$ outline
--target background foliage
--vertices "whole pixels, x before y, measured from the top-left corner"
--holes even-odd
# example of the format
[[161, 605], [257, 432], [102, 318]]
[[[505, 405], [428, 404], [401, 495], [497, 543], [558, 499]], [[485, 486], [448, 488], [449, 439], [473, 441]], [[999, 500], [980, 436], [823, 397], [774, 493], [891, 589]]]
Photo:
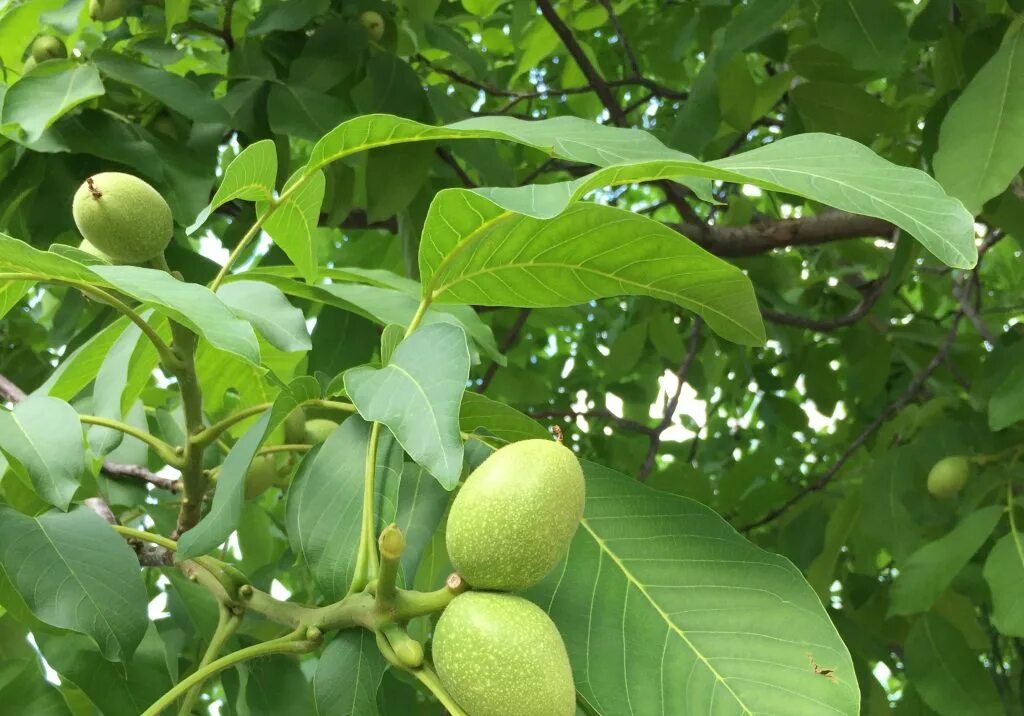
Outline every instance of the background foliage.
[[[241, 452], [237, 492], [249, 457], [298, 401], [317, 398], [348, 368], [343, 384], [363, 415], [401, 431], [371, 397], [387, 383], [388, 324], [407, 325], [437, 265], [419, 243], [444, 216], [442, 200], [480, 201], [464, 189], [570, 181], [596, 203], [632, 210], [660, 222], [665, 238], [682, 234], [749, 276], [768, 334], [760, 344], [756, 314], [729, 313], [745, 328], [724, 328], [652, 295], [561, 301], [549, 295], [510, 309], [491, 306], [494, 288], [454, 288], [414, 338], [468, 333], [469, 355], [454, 351], [444, 365], [473, 384], [462, 405], [460, 429], [516, 439], [558, 424], [582, 457], [712, 508], [755, 544], [788, 558], [817, 593], [850, 652], [805, 649], [821, 632], [798, 635], [787, 659], [806, 668], [793, 685], [804, 701], [772, 702], [756, 689], [753, 703], [780, 714], [834, 700], [847, 713], [857, 685], [863, 713], [1012, 714], [1024, 704], [1024, 543], [1020, 510], [1024, 391], [1021, 290], [1024, 285], [1024, 34], [1018, 0], [857, 0], [721, 2], [450, 0], [132, 3], [125, 21], [91, 22], [84, 2], [37, 0], [0, 3], [0, 231], [40, 248], [78, 244], [69, 199], [85, 175], [111, 169], [137, 173], [167, 196], [178, 226], [167, 260], [191, 282], [208, 283], [279, 186], [347, 141], [316, 143], [344, 120], [381, 112], [434, 126], [476, 117], [586, 117], [610, 126], [646, 128], [669, 147], [741, 176], [638, 183], [672, 173], [614, 176], [617, 151], [644, 159], [645, 144], [580, 141], [568, 125], [546, 137], [498, 142], [496, 132], [525, 132], [493, 119], [490, 138], [383, 146], [330, 163], [263, 224], [268, 237], [244, 246], [238, 263], [251, 271], [208, 298], [175, 294], [126, 267], [93, 267], [86, 279], [158, 308], [153, 327], [166, 336], [168, 315], [202, 333], [196, 364], [210, 419], [276, 400], [269, 421], [242, 424], [224, 438]], [[91, 470], [82, 486], [78, 413], [117, 416], [172, 443], [184, 434], [177, 386], [152, 373], [157, 354], [122, 317], [67, 285], [6, 281], [0, 288], [0, 376], [13, 412], [0, 414], [4, 451], [17, 468], [4, 473], [0, 511], [0, 701], [21, 713], [138, 713], [197, 663], [217, 617], [213, 602], [177, 572], [151, 570], [139, 585], [126, 543], [80, 509], [59, 520], [45, 509], [99, 494], [125, 524], [147, 513], [155, 532], [172, 533], [179, 505], [159, 452], [93, 425], [86, 433]], [[235, 530], [229, 553], [258, 586], [309, 601], [341, 597], [350, 565], [315, 557], [357, 528], [360, 496], [331, 490], [325, 520], [299, 525], [301, 510], [324, 509], [324, 480], [363, 464], [345, 456], [366, 429], [352, 420], [305, 460], [287, 502], [277, 487], [250, 503], [216, 493], [210, 520], [182, 537], [181, 550], [198, 555], [216, 548]], [[584, 710], [605, 713], [706, 712], [719, 681], [693, 687], [689, 703], [629, 684], [631, 658], [641, 679], [647, 650], [664, 641], [672, 673], [690, 673], [697, 660], [653, 626], [660, 617], [628, 597], [642, 561], [590, 507], [565, 573], [573, 586], [608, 600], [643, 648], [624, 641], [582, 653], [578, 605], [547, 581], [531, 595], [551, 609], [570, 647]], [[366, 653], [356, 632], [332, 641], [318, 661], [273, 657], [225, 674], [213, 692], [225, 713], [344, 713], [339, 701], [366, 688], [333, 678]], [[455, 434], [441, 446], [392, 448], [381, 451], [381, 469], [402, 477], [383, 489], [380, 520], [418, 529], [416, 559], [402, 567], [408, 584], [435, 588], [447, 570], [437, 536], [447, 494], [461, 442]], [[66, 573], [28, 576], [76, 585], [91, 599], [147, 598], [167, 617], [152, 624], [135, 611], [82, 637], [61, 608], [22, 603], [15, 542], [45, 549], [62, 535], [80, 550]], [[701, 538], [735, 540], [735, 550], [754, 549], [691, 503], [629, 488], [597, 466], [587, 468], [591, 495], [635, 504], [635, 539], [653, 539], [666, 556], [686, 555]], [[834, 145], [781, 144], [769, 170], [735, 154], [814, 131], [860, 141], [896, 165], [925, 170], [974, 215], [979, 264], [956, 243], [957, 220], [933, 185], [852, 161]], [[366, 671], [385, 686], [357, 712], [435, 713], [440, 709], [378, 660]], [[732, 575], [696, 561], [641, 576], [650, 603], [669, 612], [679, 589]], [[954, 499], [939, 502], [924, 489], [930, 465], [952, 453], [974, 457], [969, 486]], [[781, 559], [753, 550], [764, 580], [804, 605], [799, 576]], [[540, 222], [560, 213], [568, 201], [560, 188], [523, 210], [523, 194], [483, 194]], [[61, 37], [73, 54], [24, 72], [27, 48], [41, 29]], [[733, 684], [781, 679], [752, 661], [729, 672]], [[383, 39], [372, 42], [357, 17], [372, 8], [387, 19]], [[392, 359], [430, 373], [415, 345], [402, 343]], [[793, 181], [814, 158], [823, 173], [852, 182]], [[258, 621], [235, 637], [241, 646], [267, 636], [271, 625]], [[62, 683], [53, 689], [26, 638], [28, 632]], [[44, 424], [50, 441], [31, 450], [18, 440]], [[43, 261], [4, 241], [3, 261]], [[47, 269], [71, 282], [79, 269], [48, 259]], [[564, 273], [553, 273], [536, 295], [563, 290]], [[611, 224], [612, 208], [587, 214], [598, 226]], [[860, 174], [878, 190], [870, 197], [852, 187]], [[607, 554], [628, 568], [601, 577]], [[158, 486], [148, 492], [128, 464]], [[741, 624], [749, 655], [754, 625]], [[933, 209], [935, 223], [911, 225]], [[624, 236], [607, 229], [610, 250]], [[482, 457], [470, 440], [467, 463]]]

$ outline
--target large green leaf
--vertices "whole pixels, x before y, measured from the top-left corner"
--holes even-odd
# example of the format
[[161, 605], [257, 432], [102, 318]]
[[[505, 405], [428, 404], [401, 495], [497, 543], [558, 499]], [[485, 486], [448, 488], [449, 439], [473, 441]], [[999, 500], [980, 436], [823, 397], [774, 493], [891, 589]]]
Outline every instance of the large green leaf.
[[619, 129], [569, 117], [532, 122], [506, 117], [476, 118], [437, 128], [386, 115], [366, 115], [343, 123], [317, 143], [305, 172], [315, 171], [330, 162], [359, 151], [406, 142], [445, 139], [495, 138], [524, 143], [564, 159], [606, 167], [589, 176], [566, 184], [503, 190], [479, 190], [483, 195], [514, 211], [547, 218], [564, 209], [566, 202], [600, 186], [658, 179], [715, 179], [756, 184], [772, 190], [794, 193], [837, 208], [888, 220], [907, 231], [944, 262], [957, 267], [972, 267], [976, 260], [972, 218], [957, 201], [947, 196], [939, 185], [924, 172], [892, 164], [857, 142], [839, 137], [810, 133], [778, 140], [762, 148], [707, 163], [666, 147], [651, 135], [634, 129]]
[[259, 350], [255, 335], [249, 323], [236, 317], [207, 287], [178, 280], [164, 271], [131, 266], [94, 265], [87, 267], [57, 253], [38, 250], [26, 243], [0, 233], [0, 270], [20, 273], [46, 280], [116, 289], [165, 314], [195, 331], [217, 348], [230, 352], [255, 365], [259, 365]]
[[[860, 696], [851, 658], [816, 595], [790, 561], [750, 544], [711, 510], [689, 499], [652, 490], [613, 470], [584, 462], [588, 490], [585, 514], [567, 558], [529, 595], [550, 613], [566, 640], [579, 697], [593, 713], [618, 716], [625, 714], [859, 714]], [[815, 667], [832, 670], [833, 679], [816, 672]]]
[[14, 586], [37, 618], [50, 625], [83, 633], [95, 641], [103, 657], [112, 661], [129, 661], [147, 629], [147, 597], [134, 551], [98, 516], [88, 508], [80, 507], [66, 513], [50, 511], [34, 518], [0, 505], [0, 562]]
[[105, 90], [95, 65], [67, 60], [55, 61], [51, 60], [38, 67], [11, 87], [4, 98], [0, 112], [0, 130], [13, 139], [30, 143], [35, 142], [49, 126], [81, 103], [103, 94]]
[[[126, 328], [112, 345], [96, 375], [92, 393], [91, 414], [109, 419], [122, 420], [122, 397], [127, 386], [126, 377], [131, 367], [132, 357], [142, 336], [142, 331], [137, 325], [133, 324]], [[112, 428], [94, 425], [88, 429], [88, 440], [92, 452], [97, 455], [104, 455], [118, 446], [123, 434]]]
[[191, 234], [203, 224], [213, 210], [230, 201], [237, 199], [252, 201], [267, 201], [273, 198], [273, 193], [277, 172], [277, 155], [273, 140], [261, 140], [249, 145], [238, 154], [225, 169], [223, 180], [208, 207], [201, 213], [186, 231]]
[[919, 618], [908, 633], [904, 647], [904, 657], [907, 675], [928, 706], [941, 716], [999, 716], [1004, 713], [998, 696], [989, 675], [965, 640], [963, 634], [943, 618], [928, 612]]
[[267, 282], [242, 280], [228, 283], [217, 289], [217, 296], [239, 317], [249, 321], [260, 334], [274, 347], [285, 352], [303, 351], [311, 349], [311, 343], [304, 316], [301, 310], [291, 305], [279, 289]]
[[388, 525], [394, 523], [400, 528], [405, 538], [405, 548], [402, 553], [399, 576], [406, 587], [411, 586], [421, 558], [441, 521], [451, 496], [426, 470], [413, 462], [405, 462], [400, 472], [386, 471], [378, 487], [377, 532], [381, 532]]
[[41, 396], [31, 396], [16, 405], [12, 411], [0, 410], [0, 450], [13, 459], [30, 480], [37, 494], [47, 502], [62, 509], [67, 509], [76, 490], [85, 467], [85, 456], [82, 440], [82, 429], [77, 414], [69, 404], [56, 398]]
[[[305, 564], [327, 600], [338, 600], [346, 594], [354, 570], [362, 510], [363, 489], [369, 425], [358, 416], [351, 416], [328, 436], [327, 440], [308, 454], [301, 463], [288, 494], [287, 509], [287, 533], [292, 549]], [[378, 487], [387, 483], [402, 471], [402, 455], [386, 430], [382, 430], [377, 454], [376, 473]]]
[[377, 691], [387, 666], [370, 632], [363, 629], [352, 629], [339, 632], [321, 654], [313, 679], [313, 693], [317, 716], [374, 716], [378, 713], [377, 702]]
[[568, 306], [603, 297], [622, 295], [648, 295], [667, 300], [699, 313], [723, 337], [745, 344], [762, 344], [764, 332], [751, 284], [740, 270], [708, 253], [659, 222], [631, 212], [595, 204], [576, 204], [549, 220], [514, 213], [477, 194], [462, 190], [445, 190], [437, 195], [426, 218], [420, 252], [420, 269], [425, 294], [440, 302], [528, 307]]
[[173, 685], [168, 671], [166, 647], [152, 622], [129, 663], [111, 662], [103, 659], [95, 645], [88, 638], [76, 634], [48, 635], [37, 635], [38, 644], [49, 665], [65, 680], [78, 686], [100, 710], [104, 716], [134, 716], [141, 713]]
[[903, 51], [907, 44], [907, 29], [903, 14], [893, 0], [824, 0], [820, 5], [817, 20], [818, 35], [822, 45], [846, 57], [854, 68], [862, 70], [887, 69], [899, 64]]
[[[295, 173], [287, 182], [277, 203], [273, 207], [263, 202], [257, 203], [257, 211], [261, 214], [272, 211], [263, 225], [264, 229], [285, 253], [300, 272], [309, 282], [317, 278], [316, 256], [314, 248], [314, 233], [318, 223], [326, 186], [326, 180], [323, 172], [317, 171], [305, 176], [301, 171]], [[301, 179], [302, 183], [293, 188]]]
[[353, 368], [345, 373], [344, 382], [346, 390], [357, 410], [367, 420], [381, 422], [388, 426], [406, 452], [450, 490], [457, 484], [462, 469], [463, 447], [459, 432], [459, 409], [469, 374], [470, 364], [465, 335], [458, 327], [439, 322], [416, 330], [397, 347], [388, 365], [378, 369], [367, 366]]
[[508, 443], [529, 439], [550, 439], [550, 434], [540, 423], [515, 409], [505, 404], [478, 393], [467, 391], [464, 395], [460, 409], [459, 424], [463, 432], [481, 434], [500, 443]]
[[996, 543], [989, 554], [984, 567], [984, 577], [988, 584], [991, 592], [993, 605], [992, 620], [997, 629], [1005, 636], [1024, 637], [1024, 595], [1024, 537], [1017, 530], [1013, 529]]
[[927, 611], [968, 561], [988, 538], [1004, 511], [998, 506], [990, 506], [978, 510], [965, 517], [957, 527], [941, 538], [923, 546], [908, 557], [899, 567], [900, 574], [894, 583], [889, 610], [890, 614], [904, 615]]
[[951, 194], [960, 198], [971, 212], [979, 213], [985, 202], [1001, 193], [1024, 166], [1024, 22], [1018, 20], [1011, 28], [999, 49], [974, 77], [946, 114], [941, 127], [938, 150], [933, 159], [936, 178]]

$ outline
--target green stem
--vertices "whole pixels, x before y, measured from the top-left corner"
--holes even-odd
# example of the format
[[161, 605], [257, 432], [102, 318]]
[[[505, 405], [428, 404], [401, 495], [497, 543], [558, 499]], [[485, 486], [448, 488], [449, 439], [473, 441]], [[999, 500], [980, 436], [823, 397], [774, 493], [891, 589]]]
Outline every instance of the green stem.
[[209, 482], [203, 468], [203, 456], [205, 445], [194, 442], [194, 438], [204, 431], [203, 416], [203, 398], [195, 367], [195, 355], [197, 336], [185, 327], [173, 321], [171, 327], [174, 348], [181, 361], [180, 367], [175, 372], [183, 405], [188, 440], [185, 445], [182, 473], [184, 492], [177, 523], [176, 536], [196, 525], [201, 517], [202, 502]]
[[380, 423], [374, 422], [371, 427], [366, 454], [364, 475], [362, 520], [359, 546], [353, 580], [350, 586], [349, 595], [362, 591], [370, 580], [374, 578], [377, 572], [377, 555], [375, 547], [375, 516], [374, 512], [376, 458], [380, 427]]
[[183, 463], [181, 459], [175, 452], [172, 446], [149, 433], [119, 421], [98, 416], [80, 414], [79, 419], [82, 423], [101, 426], [113, 429], [135, 438], [151, 446], [167, 464], [177, 468], [182, 467]]
[[422, 668], [415, 670], [411, 672], [415, 677], [419, 681], [432, 693], [451, 716], [467, 716], [466, 712], [457, 704], [447, 691], [440, 681], [432, 667], [429, 663], [425, 663]]
[[337, 410], [350, 413], [356, 412], [355, 406], [350, 403], [341, 401], [317, 399], [312, 399], [303, 402], [302, 406], [318, 407], [328, 409]]
[[177, 551], [177, 544], [175, 541], [163, 536], [120, 525], [112, 525], [112, 528], [118, 533], [126, 537], [152, 543], [163, 547], [171, 551]]
[[301, 176], [286, 190], [276, 199], [269, 203], [263, 215], [259, 216], [237, 245], [210, 285], [210, 289], [216, 292], [227, 276], [232, 266], [247, 246], [258, 234], [261, 228], [274, 212], [305, 184], [314, 172], [310, 172]]
[[422, 321], [432, 301], [432, 296], [428, 293], [421, 301], [416, 312], [411, 320], [409, 325], [404, 336], [407, 337], [413, 333]]
[[299, 654], [306, 653], [316, 648], [317, 643], [305, 640], [305, 629], [301, 629], [280, 638], [257, 644], [233, 652], [210, 663], [175, 685], [144, 712], [141, 716], [156, 716], [173, 704], [175, 700], [195, 686], [202, 683], [209, 678], [230, 667], [248, 660], [272, 654], [285, 653]]
[[[241, 621], [241, 617], [237, 615], [223, 603], [219, 603], [218, 623], [205, 652], [197, 668], [197, 672], [201, 671], [211, 664], [223, 648], [226, 642], [236, 630]], [[179, 711], [179, 716], [189, 716], [195, 703], [202, 691], [203, 682], [198, 682], [186, 693]]]
[[205, 446], [213, 443], [225, 432], [236, 424], [261, 413], [271, 408], [273, 404], [268, 402], [245, 408], [207, 427], [192, 437], [192, 442]]

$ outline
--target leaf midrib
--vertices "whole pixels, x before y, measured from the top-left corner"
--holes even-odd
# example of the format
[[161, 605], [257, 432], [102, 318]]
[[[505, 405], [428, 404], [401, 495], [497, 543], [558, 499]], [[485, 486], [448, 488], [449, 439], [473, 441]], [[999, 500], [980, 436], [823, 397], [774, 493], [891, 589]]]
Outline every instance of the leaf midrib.
[[745, 714], [753, 716], [754, 712], [746, 705], [724, 677], [719, 673], [703, 654], [652, 597], [621, 560], [608, 546], [606, 542], [591, 528], [585, 516], [579, 524], [588, 532], [600, 548], [619, 569], [630, 584], [640, 592], [666, 624], [670, 630], [675, 631], [705, 667], [733, 698]]

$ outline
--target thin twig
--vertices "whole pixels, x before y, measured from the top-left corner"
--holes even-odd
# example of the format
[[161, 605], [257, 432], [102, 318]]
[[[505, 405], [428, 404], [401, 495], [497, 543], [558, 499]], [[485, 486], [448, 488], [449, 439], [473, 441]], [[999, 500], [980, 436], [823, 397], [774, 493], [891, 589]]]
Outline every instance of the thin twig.
[[767, 309], [762, 310], [762, 314], [765, 319], [771, 322], [823, 332], [826, 332], [851, 325], [862, 319], [873, 307], [883, 294], [889, 275], [888, 270], [885, 275], [868, 284], [868, 289], [864, 292], [860, 301], [853, 309], [846, 314], [832, 319], [819, 319], [783, 313]]
[[[520, 310], [512, 326], [504, 338], [499, 346], [499, 351], [504, 354], [517, 342], [522, 331], [533, 309], [525, 308]], [[482, 379], [476, 392], [482, 393], [486, 391], [499, 367], [498, 362], [492, 362]]]
[[947, 335], [930, 361], [913, 379], [901, 395], [884, 409], [849, 445], [836, 461], [824, 472], [812, 480], [802, 489], [783, 503], [755, 521], [739, 528], [743, 532], [748, 532], [771, 522], [784, 514], [812, 493], [820, 491], [827, 487], [843, 466], [870, 437], [889, 420], [913, 400], [927, 380], [944, 361], [958, 333], [960, 320], [964, 317], [962, 312], [958, 312], [953, 315], [952, 325]]
[[649, 436], [649, 445], [645, 458], [637, 475], [637, 479], [642, 482], [646, 480], [654, 466], [657, 453], [660, 446], [663, 433], [671, 424], [680, 399], [685, 380], [695, 358], [699, 345], [699, 339], [703, 322], [700, 317], [695, 317], [692, 330], [685, 354], [680, 365], [675, 374], [677, 381], [677, 386], [675, 392], [667, 402], [661, 420]]

